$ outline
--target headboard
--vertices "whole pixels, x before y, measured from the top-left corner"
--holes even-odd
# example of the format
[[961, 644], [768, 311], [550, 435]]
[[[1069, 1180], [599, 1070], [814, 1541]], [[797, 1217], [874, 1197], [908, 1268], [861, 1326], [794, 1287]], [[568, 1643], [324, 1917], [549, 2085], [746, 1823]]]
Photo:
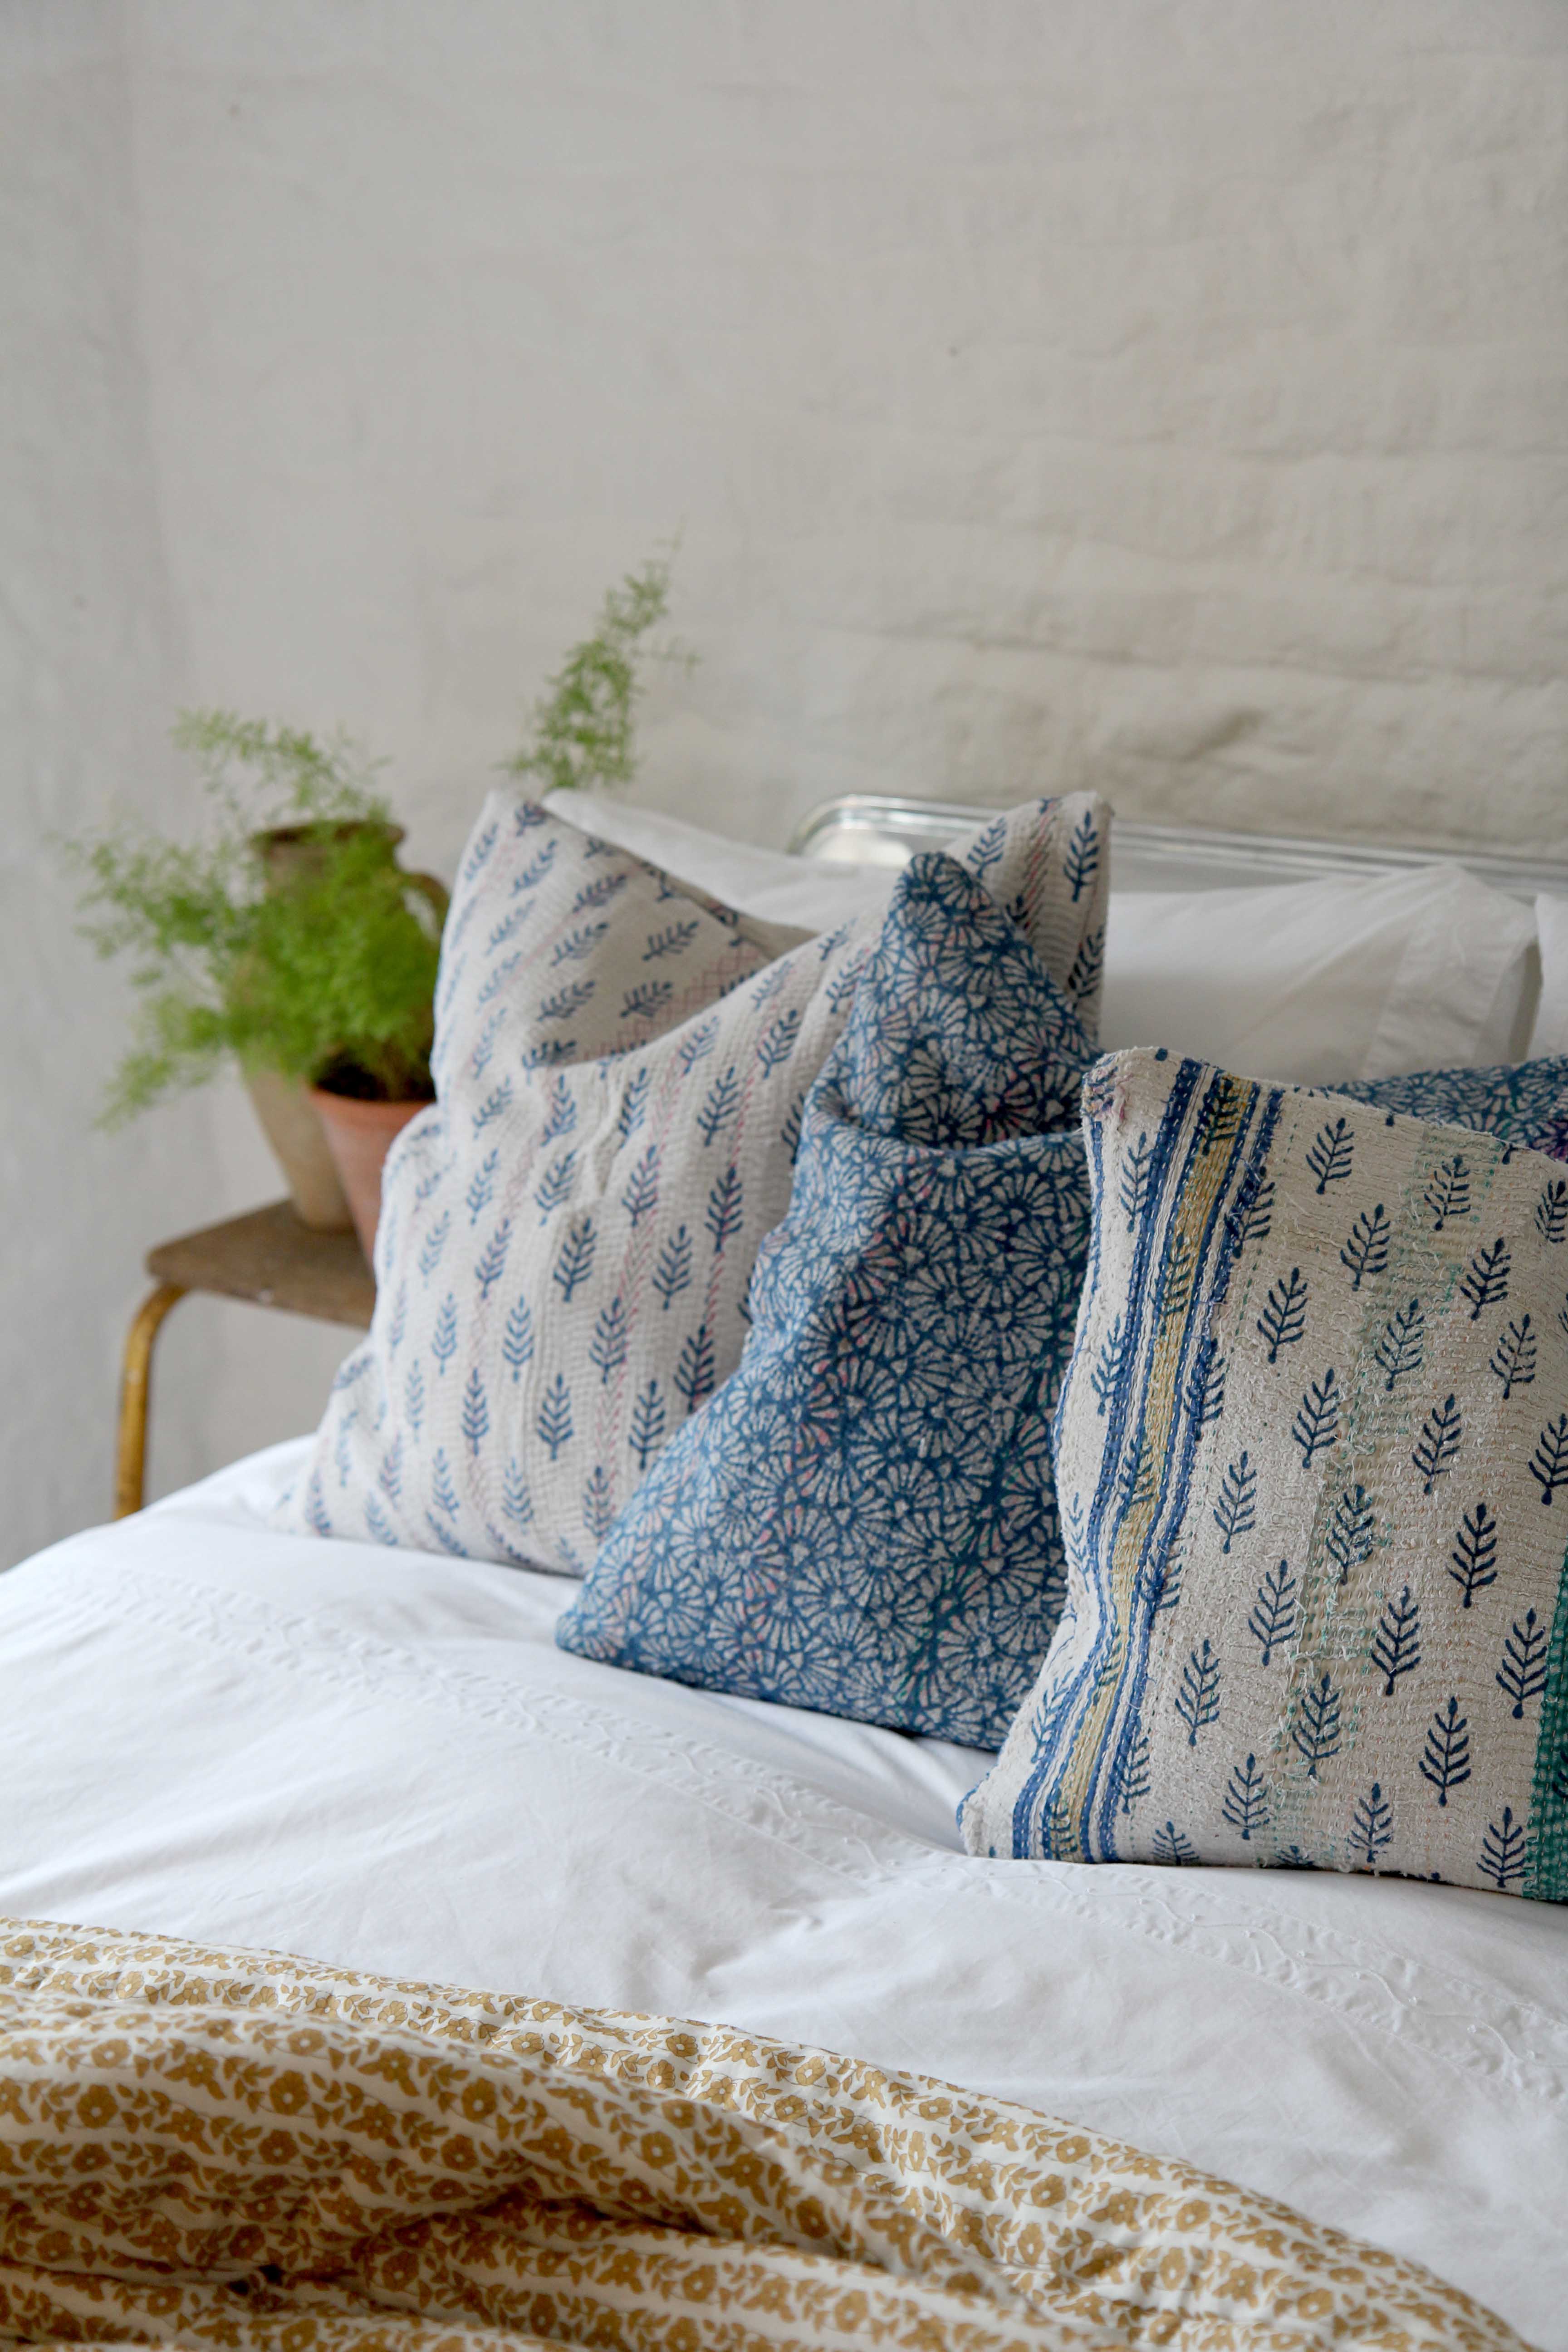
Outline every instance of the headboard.
[[[1118, 820], [1115, 831], [1116, 885], [1121, 890], [1250, 887], [1320, 878], [1396, 873], [1439, 862], [1457, 863], [1492, 887], [1526, 900], [1542, 894], [1568, 896], [1568, 861], [1441, 849], [1411, 849], [1140, 824]], [[822, 803], [806, 815], [788, 845], [794, 852], [835, 861], [900, 866], [919, 850], [939, 847], [987, 814], [984, 806], [851, 793]]]

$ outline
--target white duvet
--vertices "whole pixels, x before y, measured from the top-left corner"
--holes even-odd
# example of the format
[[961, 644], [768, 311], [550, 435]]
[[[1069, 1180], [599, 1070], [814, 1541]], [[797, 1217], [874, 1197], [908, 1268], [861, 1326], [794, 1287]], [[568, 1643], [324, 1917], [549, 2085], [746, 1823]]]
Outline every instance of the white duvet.
[[574, 1588], [553, 1577], [268, 1533], [260, 1517], [300, 1452], [282, 1447], [123, 1524], [79, 1537], [0, 1579], [0, 1912], [281, 1948], [329, 1962], [560, 2000], [719, 2020], [980, 2087], [1202, 2165], [1430, 2265], [1554, 2352], [1568, 2352], [1568, 1910], [1437, 1887], [1312, 1874], [976, 1862], [960, 1852], [952, 1809], [986, 1760], [955, 1748], [656, 1683], [556, 1652], [550, 1629]]

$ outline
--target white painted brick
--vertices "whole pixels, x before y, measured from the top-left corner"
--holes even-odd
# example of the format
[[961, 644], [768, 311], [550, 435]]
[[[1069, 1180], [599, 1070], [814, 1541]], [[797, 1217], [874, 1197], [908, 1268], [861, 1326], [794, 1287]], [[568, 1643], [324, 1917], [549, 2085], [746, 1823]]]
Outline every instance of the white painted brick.
[[[1251, 823], [1561, 841], [1568, 832], [1553, 688], [1563, 668], [1568, 17], [1524, 0], [1266, 10], [1214, 0], [795, 6], [472, 6], [458, 38], [410, 0], [371, 12], [181, 2], [133, 16], [144, 321], [165, 541], [194, 680], [240, 700], [348, 718], [397, 751], [431, 851], [454, 845], [481, 769], [609, 576], [681, 526], [680, 620], [703, 665], [650, 698], [645, 791], [775, 838], [817, 792], [868, 779], [941, 793], [1027, 767], [1115, 785], [1130, 807]], [[1120, 755], [1131, 679], [1157, 735], [1134, 761]]]

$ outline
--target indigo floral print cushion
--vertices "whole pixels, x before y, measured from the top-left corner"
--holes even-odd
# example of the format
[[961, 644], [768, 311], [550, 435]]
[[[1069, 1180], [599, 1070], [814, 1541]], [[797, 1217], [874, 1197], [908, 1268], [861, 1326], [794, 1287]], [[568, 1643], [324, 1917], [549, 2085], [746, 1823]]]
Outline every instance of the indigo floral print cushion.
[[[1136, 1051], [1100, 1062], [1085, 1090], [1085, 1129], [1095, 1197], [1091, 1270], [1055, 1433], [1068, 1557], [1068, 1601], [1039, 1681], [962, 1821], [972, 1851], [1064, 1859], [1268, 1864], [1402, 1874], [1552, 1900], [1568, 1898], [1568, 1185], [1558, 1161], [1516, 1141], [1518, 1128], [1552, 1140], [1568, 1100], [1563, 1063], [1528, 1065], [1493, 1101], [1488, 1127], [1434, 1124], [1364, 1101], [1266, 1087], [1191, 1061]], [[1465, 1093], [1453, 1074], [1359, 1089], [1430, 1102]]]
[[691, 1683], [994, 1748], [1039, 1665], [1060, 1598], [1063, 1565], [1048, 1448], [1048, 1421], [1069, 1347], [1088, 1245], [1088, 1185], [1078, 1121], [1079, 1086], [1093, 1050], [1081, 1021], [1020, 929], [959, 865], [931, 855], [916, 859], [897, 890], [844, 1037], [808, 1100], [790, 1215], [764, 1248], [751, 1291], [754, 1327], [739, 1370], [666, 1451], [611, 1535], [556, 1638], [583, 1655]]
[[[757, 923], [528, 802], [493, 793], [464, 856], [443, 943], [434, 1066], [438, 1101], [395, 1144], [384, 1170], [374, 1328], [340, 1371], [309, 1467], [282, 1516], [296, 1529], [582, 1571], [663, 1446], [741, 1360], [747, 1287], [759, 1244], [786, 1212], [805, 1095], [842, 1033], [877, 926], [857, 921], [819, 938]], [[1069, 998], [1092, 1014], [1098, 994], [1108, 848], [1101, 804], [1082, 797], [1028, 805], [983, 825], [954, 853], [1021, 923]]]
[[1505, 1066], [1428, 1071], [1345, 1084], [1332, 1090], [1347, 1098], [1429, 1121], [1468, 1128], [1495, 1136], [1509, 1150], [1525, 1148], [1568, 1160], [1568, 1057], [1549, 1056]]

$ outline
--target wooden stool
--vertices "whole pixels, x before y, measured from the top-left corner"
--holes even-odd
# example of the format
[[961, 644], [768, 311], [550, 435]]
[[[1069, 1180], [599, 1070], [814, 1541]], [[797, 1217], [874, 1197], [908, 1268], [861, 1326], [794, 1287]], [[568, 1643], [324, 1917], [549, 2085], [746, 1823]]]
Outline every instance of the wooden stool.
[[304, 1224], [286, 1200], [237, 1217], [170, 1240], [150, 1250], [144, 1264], [156, 1284], [129, 1328], [123, 1359], [117, 1445], [114, 1517], [128, 1516], [142, 1507], [153, 1348], [158, 1332], [173, 1307], [190, 1291], [226, 1297], [365, 1330], [371, 1325], [376, 1286], [353, 1232], [319, 1232]]

